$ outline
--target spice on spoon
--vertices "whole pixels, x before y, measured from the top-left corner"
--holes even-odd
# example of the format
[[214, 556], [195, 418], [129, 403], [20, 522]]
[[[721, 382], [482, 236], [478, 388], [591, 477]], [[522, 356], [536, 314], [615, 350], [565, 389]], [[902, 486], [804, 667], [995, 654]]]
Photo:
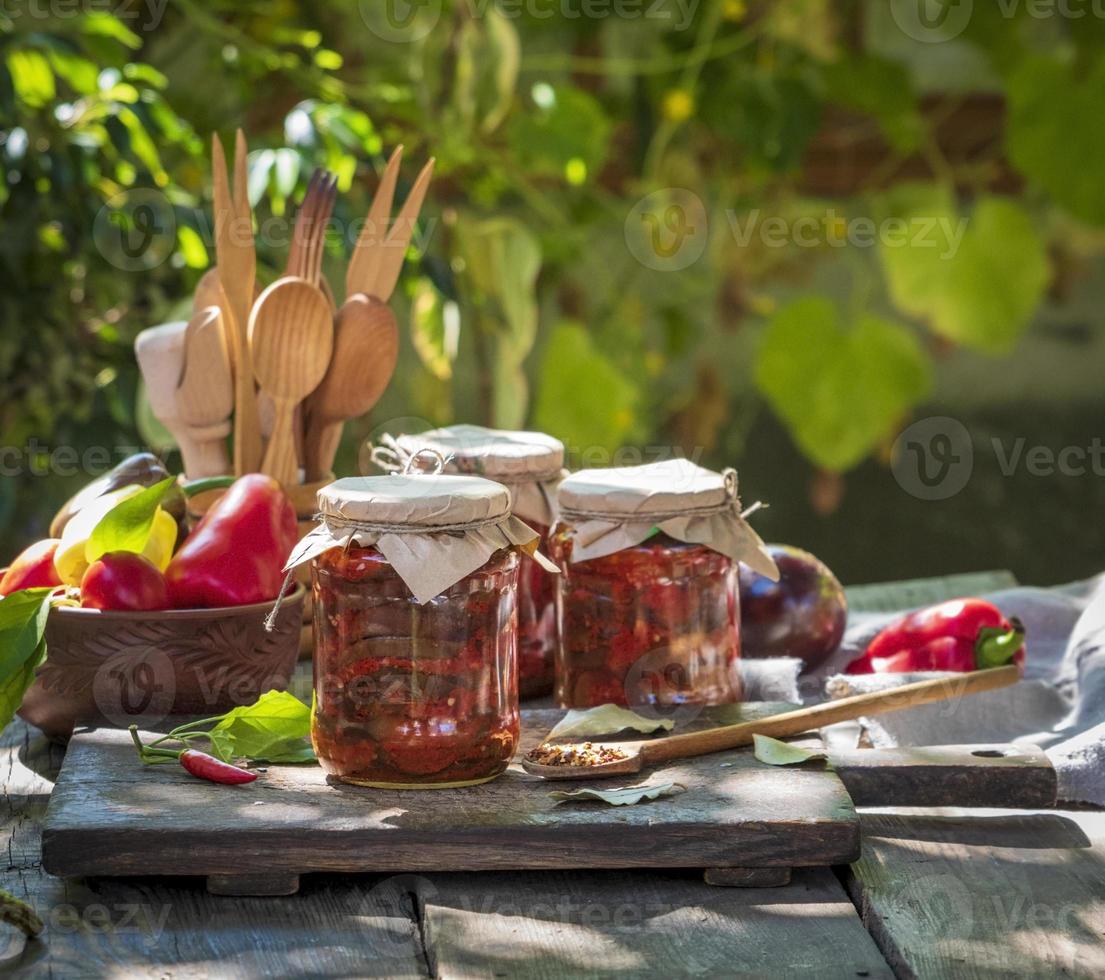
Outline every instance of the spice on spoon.
[[592, 766], [624, 760], [629, 757], [622, 749], [601, 745], [597, 746], [590, 742], [579, 744], [564, 745], [548, 744], [540, 745], [528, 754], [527, 759], [535, 764], [554, 766]]

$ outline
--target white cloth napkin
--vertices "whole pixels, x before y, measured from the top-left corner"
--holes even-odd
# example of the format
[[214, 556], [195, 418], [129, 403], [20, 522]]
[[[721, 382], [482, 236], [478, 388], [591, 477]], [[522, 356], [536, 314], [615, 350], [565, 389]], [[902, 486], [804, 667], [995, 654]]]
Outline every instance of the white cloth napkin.
[[[1025, 679], [1014, 687], [863, 719], [862, 731], [874, 746], [947, 744], [1021, 741], [1043, 747], [1057, 770], [1060, 800], [1105, 806], [1105, 580], [1104, 576], [1052, 589], [1019, 587], [987, 595], [1007, 616], [1018, 616], [1027, 628], [1027, 655]], [[824, 668], [802, 679], [801, 688], [809, 696], [821, 683], [829, 697], [841, 697], [938, 675], [846, 675], [841, 672], [881, 628], [901, 614], [852, 614], [841, 649]]]

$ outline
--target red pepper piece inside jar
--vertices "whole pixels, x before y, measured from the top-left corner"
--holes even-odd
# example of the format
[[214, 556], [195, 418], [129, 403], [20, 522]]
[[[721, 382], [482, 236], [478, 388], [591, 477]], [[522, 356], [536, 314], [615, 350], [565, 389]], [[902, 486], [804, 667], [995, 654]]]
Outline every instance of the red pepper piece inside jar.
[[556, 698], [562, 707], [583, 708], [611, 702], [632, 707], [730, 703], [741, 700], [738, 562], [744, 561], [762, 574], [777, 578], [777, 572], [761, 541], [741, 517], [734, 472], [714, 473], [682, 459], [641, 466], [581, 471], [564, 479], [558, 494], [559, 519], [552, 532], [550, 551], [561, 570], [557, 596], [558, 640]]
[[[428, 449], [444, 458], [444, 472], [480, 476], [506, 485], [511, 493], [513, 513], [540, 534], [541, 550], [547, 549], [550, 526], [553, 522], [556, 489], [564, 474], [564, 443], [540, 432], [495, 430], [467, 423], [395, 438], [396, 466]], [[555, 602], [556, 578], [536, 562], [524, 562], [519, 571], [518, 598], [518, 665], [520, 697], [524, 699], [546, 695], [553, 691], [556, 641]]]
[[514, 755], [519, 735], [517, 672], [517, 590], [521, 551], [531, 550], [538, 535], [509, 513], [509, 492], [499, 484], [473, 477], [427, 474], [341, 479], [319, 492], [320, 524], [301, 544], [291, 562], [313, 558], [315, 707], [312, 720], [312, 741], [323, 769], [345, 782], [375, 787], [424, 788], [471, 785], [499, 776]]

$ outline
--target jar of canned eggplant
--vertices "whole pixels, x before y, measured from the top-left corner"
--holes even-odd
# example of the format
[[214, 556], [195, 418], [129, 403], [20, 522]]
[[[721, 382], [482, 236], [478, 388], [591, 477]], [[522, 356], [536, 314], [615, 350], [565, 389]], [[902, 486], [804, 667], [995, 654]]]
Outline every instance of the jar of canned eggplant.
[[[411, 435], [401, 435], [394, 440], [394, 455], [390, 460], [391, 466], [403, 466], [408, 458], [418, 458], [418, 453], [430, 450], [444, 458], [444, 472], [480, 476], [506, 485], [511, 492], [513, 514], [539, 533], [541, 550], [547, 549], [548, 533], [553, 522], [557, 487], [564, 474], [564, 443], [540, 432], [496, 430], [470, 424], [460, 424]], [[546, 695], [553, 691], [556, 639], [555, 608], [555, 577], [536, 562], [524, 562], [519, 572], [518, 601], [518, 668], [520, 697], [524, 699]], [[387, 453], [373, 458], [385, 465], [390, 461]]]
[[312, 741], [322, 768], [343, 781], [362, 786], [392, 788], [432, 788], [466, 786], [491, 780], [505, 769], [518, 746], [519, 718], [516, 663], [518, 573], [523, 551], [532, 549], [538, 536], [510, 513], [510, 494], [504, 486], [474, 477], [423, 474], [341, 479], [319, 492], [320, 524], [301, 543], [292, 561], [311, 560], [315, 635]]
[[743, 692], [740, 670], [740, 610], [737, 571], [740, 560], [774, 580], [779, 576], [760, 539], [742, 517], [734, 472], [717, 473], [678, 459], [640, 466], [579, 471], [567, 477], [558, 488], [558, 518], [551, 535], [550, 554], [561, 570], [557, 598], [558, 636], [556, 698], [561, 707], [584, 708], [604, 704], [663, 707], [690, 704], [714, 705], [741, 701]]

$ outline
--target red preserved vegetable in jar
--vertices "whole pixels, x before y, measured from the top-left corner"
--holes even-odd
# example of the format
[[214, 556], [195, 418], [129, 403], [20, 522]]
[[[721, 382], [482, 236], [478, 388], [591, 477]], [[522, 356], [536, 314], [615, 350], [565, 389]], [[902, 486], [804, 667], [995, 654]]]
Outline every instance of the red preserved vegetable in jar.
[[551, 553], [561, 570], [557, 595], [558, 639], [556, 699], [562, 707], [582, 708], [610, 702], [630, 706], [728, 703], [741, 700], [738, 562], [744, 559], [768, 577], [776, 572], [759, 539], [741, 517], [734, 475], [713, 473], [681, 459], [643, 466], [582, 471], [566, 478], [559, 490], [560, 517], [552, 532]]
[[[561, 441], [539, 432], [497, 430], [475, 425], [461, 424], [410, 435], [401, 435], [389, 443], [395, 455], [390, 464], [398, 468], [421, 451], [431, 450], [445, 459], [444, 472], [477, 475], [506, 485], [512, 494], [512, 513], [540, 534], [540, 547], [547, 550], [549, 527], [553, 521], [556, 487], [563, 477], [564, 447]], [[536, 562], [524, 562], [519, 572], [518, 599], [518, 667], [520, 696], [525, 699], [553, 692], [556, 640], [555, 598], [557, 578]], [[375, 460], [385, 465], [390, 455], [386, 452]]]
[[345, 782], [375, 787], [426, 788], [469, 785], [493, 779], [506, 768], [516, 749], [519, 733], [517, 678], [517, 583], [521, 549], [530, 548], [537, 535], [510, 514], [507, 489], [476, 477], [425, 475], [342, 479], [319, 492], [320, 524], [298, 547], [293, 564], [312, 558], [315, 636], [312, 740], [322, 768]]

